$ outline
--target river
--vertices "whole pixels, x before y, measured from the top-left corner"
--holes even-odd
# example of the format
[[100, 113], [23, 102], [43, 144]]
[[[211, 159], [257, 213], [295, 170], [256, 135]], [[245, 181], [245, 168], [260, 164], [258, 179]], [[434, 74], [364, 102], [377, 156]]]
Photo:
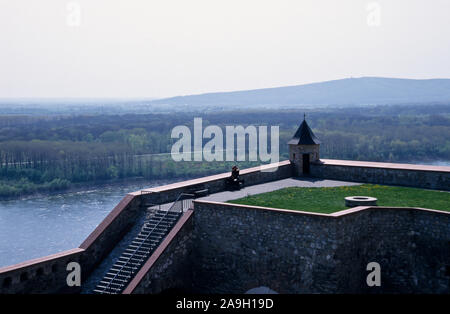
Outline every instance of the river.
[[421, 161], [408, 161], [404, 163], [413, 164], [432, 165], [437, 166], [450, 166], [450, 161], [442, 160], [438, 161], [431, 161], [427, 162]]
[[93, 188], [82, 191], [57, 194], [52, 195], [5, 201], [0, 201], [0, 267], [11, 265], [35, 258], [78, 247], [83, 241], [118, 203], [127, 193], [142, 189], [171, 183], [176, 181], [160, 181], [156, 181], [122, 184], [104, 185], [97, 188]]

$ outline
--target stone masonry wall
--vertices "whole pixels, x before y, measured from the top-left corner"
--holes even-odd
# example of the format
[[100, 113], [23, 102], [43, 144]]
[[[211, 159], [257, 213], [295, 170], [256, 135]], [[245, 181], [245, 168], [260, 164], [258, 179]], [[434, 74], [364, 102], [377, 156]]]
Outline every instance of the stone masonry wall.
[[[146, 203], [156, 203], [173, 202], [181, 192], [187, 193], [206, 188], [212, 193], [222, 191], [225, 187], [225, 180], [231, 173], [225, 173], [217, 175], [150, 189], [143, 193], [140, 191], [127, 194], [78, 248], [11, 266], [0, 268], [0, 293], [40, 293], [75, 292], [80, 289], [67, 288], [66, 277], [68, 273], [66, 267], [68, 262], [78, 262], [81, 266], [81, 273], [83, 282], [92, 271], [120, 240], [133, 224], [139, 212]], [[275, 167], [276, 171], [263, 171], [258, 167], [241, 170], [242, 177], [246, 179], [246, 186], [290, 177], [292, 174], [290, 161], [282, 161]]]
[[67, 264], [71, 262], [80, 262], [80, 256], [84, 253], [84, 249], [74, 249], [49, 256], [6, 267], [0, 269], [0, 294], [51, 293], [63, 292], [68, 293], [76, 293], [79, 289], [76, 287], [69, 288], [66, 283], [66, 278], [68, 274], [66, 270]]
[[303, 176], [303, 154], [310, 154], [310, 163], [319, 160], [320, 156], [320, 145], [297, 145], [289, 144], [289, 159], [293, 164], [293, 172], [295, 176]]
[[86, 278], [92, 270], [110, 251], [134, 222], [140, 208], [140, 202], [139, 198], [132, 195], [127, 195], [122, 200], [78, 248], [14, 265], [0, 268], [0, 293], [5, 294], [28, 293], [77, 293], [80, 289], [77, 287], [68, 287], [66, 283], [66, 278], [69, 273], [66, 269], [68, 263], [73, 262], [80, 263], [82, 280]]
[[291, 211], [263, 210], [259, 208], [198, 201], [195, 204], [194, 231], [196, 235], [195, 258], [195, 287], [198, 292], [225, 293], [243, 293], [254, 287], [266, 286], [280, 293], [315, 293], [337, 291], [338, 275], [334, 273], [336, 262], [332, 257], [332, 252], [339, 246], [336, 237], [336, 221], [323, 215], [299, 215]]
[[131, 293], [135, 294], [150, 293], [154, 294], [158, 293], [171, 291], [171, 290], [188, 292], [192, 290], [192, 265], [196, 262], [191, 260], [193, 247], [194, 243], [193, 238], [193, 210], [188, 210], [180, 219], [172, 230], [158, 248], [152, 255], [133, 280], [124, 291], [125, 295]]
[[[134, 195], [140, 195], [143, 201], [156, 204], [172, 202], [182, 193], [193, 193], [199, 190], [208, 189], [209, 193], [215, 193], [224, 191], [226, 189], [225, 180], [231, 175], [231, 171], [228, 173], [224, 173], [192, 180], [185, 181], [164, 186], [148, 189], [141, 192], [135, 192]], [[287, 161], [281, 161], [278, 165], [272, 164], [265, 167], [265, 170], [270, 169], [274, 171], [261, 171], [261, 167], [248, 168], [240, 171], [240, 177], [245, 180], [245, 185], [248, 186], [291, 177], [293, 175], [291, 162]]]
[[[338, 238], [343, 240], [335, 253], [337, 258], [342, 262], [338, 264], [337, 272], [346, 275], [341, 276], [339, 286], [342, 292], [351, 293], [450, 293], [450, 275], [445, 273], [450, 265], [450, 214], [436, 211], [402, 208], [373, 208], [341, 216], [338, 220]], [[369, 287], [365, 284], [367, 274], [366, 267], [369, 262], [378, 262], [381, 267], [382, 287]]]
[[[363, 162], [339, 161], [327, 161], [323, 163], [311, 163], [311, 176], [319, 178], [379, 184], [396, 185], [445, 190], [450, 190], [450, 171], [437, 170], [433, 171], [427, 169], [427, 166], [419, 167], [411, 165], [409, 169], [407, 165], [398, 164], [398, 168], [390, 167], [384, 167], [385, 163], [369, 163], [366, 167]], [[450, 167], [439, 167], [446, 168], [450, 169]], [[372, 166], [378, 164], [380, 166]]]
[[[173, 288], [191, 289], [198, 292], [243, 292], [258, 286], [267, 286], [279, 292], [292, 293], [341, 292], [449, 292], [450, 256], [450, 229], [449, 214], [435, 211], [411, 209], [390, 209], [350, 210], [331, 215], [326, 215], [197, 201], [193, 215], [166, 249], [135, 285], [130, 293], [149, 291], [153, 293]], [[0, 293], [41, 293], [74, 292], [65, 285], [67, 263], [73, 261], [81, 263], [83, 279], [101, 261], [133, 223], [142, 205], [151, 202], [171, 202], [182, 192], [187, 193], [206, 188], [212, 193], [223, 191], [228, 173], [173, 184], [128, 194], [78, 248], [65, 252], [0, 269]], [[442, 168], [410, 165], [411, 169], [393, 164], [322, 160], [320, 164], [311, 163], [311, 175], [321, 178], [388, 184], [395, 184], [445, 190], [450, 190], [450, 171]], [[282, 161], [275, 172], [260, 171], [259, 167], [240, 170], [247, 186], [291, 177], [294, 169], [289, 161]], [[381, 263], [383, 283], [381, 288], [368, 288], [365, 282], [367, 273], [365, 267], [370, 260]], [[158, 279], [163, 270], [175, 278], [184, 278], [168, 286]], [[192, 273], [193, 277], [182, 277], [183, 273]], [[184, 256], [176, 260], [173, 256]]]
[[[195, 201], [194, 232], [196, 236], [194, 275], [196, 279], [194, 285], [197, 292], [242, 293], [257, 286], [267, 286], [280, 293], [450, 293], [449, 277], [450, 259], [450, 214], [437, 211], [399, 208], [357, 208], [329, 215], [269, 209], [231, 204]], [[382, 287], [368, 287], [366, 283], [366, 267], [369, 262], [378, 262], [381, 267]]]
[[137, 216], [141, 207], [142, 202], [139, 197], [136, 197], [128, 193], [111, 212], [88, 237], [79, 247], [85, 250], [81, 257], [81, 264], [83, 271], [83, 280], [89, 275], [93, 268], [97, 266], [102, 260], [114, 247], [121, 239], [135, 222]]

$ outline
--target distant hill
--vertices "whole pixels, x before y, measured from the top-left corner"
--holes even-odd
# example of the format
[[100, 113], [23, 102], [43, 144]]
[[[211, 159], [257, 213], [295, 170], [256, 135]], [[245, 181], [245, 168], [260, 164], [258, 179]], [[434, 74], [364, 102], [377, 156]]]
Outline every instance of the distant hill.
[[243, 106], [266, 105], [276, 106], [293, 105], [342, 105], [389, 104], [435, 102], [450, 102], [450, 79], [428, 79], [424, 80], [370, 77], [361, 78], [350, 78], [302, 85], [231, 92], [222, 92], [183, 96], [154, 100], [149, 104], [157, 104], [199, 106]]

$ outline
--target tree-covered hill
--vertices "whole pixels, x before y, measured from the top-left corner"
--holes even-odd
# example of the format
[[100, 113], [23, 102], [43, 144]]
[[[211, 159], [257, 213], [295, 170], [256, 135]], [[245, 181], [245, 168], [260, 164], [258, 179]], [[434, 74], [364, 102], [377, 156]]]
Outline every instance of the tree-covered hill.
[[429, 102], [450, 102], [450, 79], [432, 79], [424, 80], [371, 77], [362, 77], [360, 78], [350, 78], [302, 85], [241, 91], [225, 92], [181, 96], [155, 100], [151, 101], [150, 104], [161, 104], [199, 106], [253, 106], [270, 105], [275, 106], [298, 105], [338, 105], [345, 106], [387, 104], [420, 103]]

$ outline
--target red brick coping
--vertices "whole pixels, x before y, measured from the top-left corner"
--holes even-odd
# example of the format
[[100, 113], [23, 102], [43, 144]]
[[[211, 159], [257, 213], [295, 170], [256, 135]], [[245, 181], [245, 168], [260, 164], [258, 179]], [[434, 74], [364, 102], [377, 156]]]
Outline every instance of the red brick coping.
[[[43, 257], [26, 261], [13, 265], [0, 268], [0, 275], [18, 270], [23, 269], [39, 264], [54, 262], [72, 255], [75, 257], [87, 250], [133, 200], [136, 196], [146, 193], [161, 192], [196, 184], [202, 183], [206, 183], [227, 178], [229, 176], [229, 172], [219, 174], [157, 187], [129, 193], [125, 196], [87, 238], [83, 242], [79, 247]], [[450, 172], [450, 167], [391, 163], [374, 162], [343, 160], [321, 159], [319, 164], [334, 166], [346, 166], [376, 168], [381, 168], [405, 170], [444, 172]], [[330, 214], [326, 214], [271, 208], [215, 202], [205, 201], [194, 201], [201, 203], [207, 203], [221, 205], [283, 212], [330, 217], [338, 217], [358, 212], [363, 210], [382, 209], [396, 209], [396, 207], [357, 207]], [[168, 236], [154, 253], [141, 270], [147, 272], [153, 264], [162, 253], [184, 223], [192, 215], [192, 211], [188, 211], [189, 217], [185, 214], [170, 233], [171, 237]], [[449, 212], [420, 208], [412, 208], [398, 207], [398, 209], [417, 210], [429, 211], [444, 214], [450, 214]], [[261, 170], [261, 166], [241, 170], [240, 173], [243, 175]], [[141, 272], [140, 272], [130, 284], [125, 291], [131, 292], [135, 287], [130, 286], [133, 282], [136, 286], [137, 284]], [[278, 162], [278, 166], [284, 166], [290, 164], [289, 160]], [[263, 167], [275, 167], [274, 163]]]
[[78, 248], [67, 250], [62, 252], [39, 258], [30, 260], [16, 264], [0, 268], [0, 274], [34, 265], [52, 261], [56, 261], [61, 258], [66, 257], [70, 255], [76, 255], [82, 253], [90, 247], [97, 239], [109, 226], [121, 213], [130, 203], [134, 199], [134, 195], [127, 194], [95, 229], [83, 242]]
[[223, 206], [231, 208], [252, 209], [275, 212], [314, 216], [327, 217], [331, 219], [335, 219], [341, 217], [368, 210], [400, 210], [423, 211], [439, 214], [450, 215], [450, 212], [443, 211], [423, 208], [407, 207], [389, 207], [367, 206], [360, 206], [344, 210], [329, 214], [309, 212], [293, 210], [281, 209], [265, 207], [227, 203], [201, 200], [194, 200], [194, 210], [188, 210], [181, 218], [165, 239], [147, 261], [123, 292], [123, 294], [131, 294], [145, 277], [148, 272], [165, 250], [183, 226], [191, 217], [195, 209], [195, 204], [204, 204], [214, 206]]
[[130, 194], [127, 194], [114, 208], [87, 238], [83, 242], [79, 247], [85, 249], [89, 248], [96, 240], [108, 227], [121, 213], [131, 202], [135, 196]]
[[[136, 197], [144, 193], [162, 192], [182, 187], [201, 183], [205, 183], [217, 180], [225, 179], [229, 176], [229, 172], [219, 174], [200, 178], [176, 183], [129, 193], [123, 198], [105, 218], [94, 230], [81, 244], [78, 248], [65, 251], [40, 258], [30, 260], [13, 265], [4, 267], [0, 267], [0, 275], [7, 272], [18, 269], [42, 263], [44, 262], [55, 261], [61, 258], [72, 254], [76, 255], [82, 253], [90, 248], [105, 231], [110, 225], [127, 207], [133, 200]], [[239, 172], [242, 174], [246, 174], [259, 171], [262, 169], [260, 165], [256, 167], [244, 169]], [[289, 160], [278, 162], [278, 167], [290, 164]], [[271, 164], [262, 167], [273, 167], [277, 166], [276, 164]]]
[[0, 268], [0, 275], [4, 273], [5, 273], [27, 268], [31, 266], [37, 266], [41, 264], [53, 261], [57, 261], [62, 258], [71, 256], [75, 256], [85, 251], [84, 249], [78, 248], [74, 248], [76, 249], [72, 249], [64, 251], [54, 254], [26, 261], [16, 264]]
[[370, 210], [385, 210], [387, 209], [410, 210], [417, 211], [415, 210], [431, 212], [441, 214], [450, 215], [450, 212], [438, 210], [424, 208], [412, 207], [393, 207], [371, 206], [360, 206], [347, 209], [328, 214], [322, 213], [311, 212], [296, 210], [274, 208], [257, 206], [228, 203], [211, 201], [201, 200], [194, 200], [194, 211], [195, 209], [195, 204], [208, 204], [214, 206], [223, 206], [231, 208], [234, 207], [238, 207], [244, 209], [254, 209], [259, 210], [276, 212], [283, 213], [289, 213], [303, 215], [318, 216], [325, 217], [336, 218], [356, 213], [361, 211]]
[[361, 161], [341, 160], [325, 159], [321, 159], [317, 164], [336, 166], [349, 166], [354, 167], [377, 168], [395, 169], [402, 170], [429, 171], [438, 172], [450, 172], [450, 166], [439, 166], [425, 165], [409, 164], [393, 163], [375, 162]]
[[[131, 193], [129, 194], [136, 195], [140, 195], [143, 193], [155, 193], [180, 188], [187, 186], [205, 183], [228, 178], [230, 176], [230, 172], [221, 173], [216, 175], [208, 176], [190, 180], [180, 182], [166, 185], [142, 190]], [[261, 169], [273, 167], [279, 166], [277, 167], [285, 166], [290, 164], [289, 160], [279, 162], [277, 166], [277, 164], [272, 164], [261, 166], [254, 167], [240, 170], [240, 175], [250, 174], [249, 173], [261, 171]]]
[[180, 219], [165, 238], [161, 244], [157, 248], [147, 260], [146, 262], [139, 271], [134, 278], [128, 285], [122, 293], [123, 294], [131, 294], [145, 276], [147, 273], [159, 258], [181, 229], [184, 225], [191, 217], [194, 211], [190, 209], [186, 211]]

